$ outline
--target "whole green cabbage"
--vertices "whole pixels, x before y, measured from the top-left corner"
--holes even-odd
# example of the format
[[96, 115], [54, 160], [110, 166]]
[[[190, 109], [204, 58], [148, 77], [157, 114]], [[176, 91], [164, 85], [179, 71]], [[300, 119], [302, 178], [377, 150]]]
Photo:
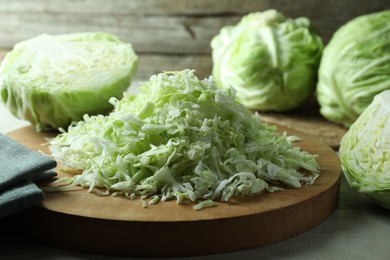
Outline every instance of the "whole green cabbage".
[[18, 43], [6, 56], [0, 67], [0, 98], [13, 115], [19, 118], [28, 120], [36, 127], [37, 131], [65, 128], [73, 121], [80, 121], [84, 114], [106, 114], [114, 107], [108, 102], [111, 97], [119, 98], [123, 96], [123, 92], [128, 88], [137, 69], [138, 59], [130, 44], [121, 41], [115, 36], [107, 33], [95, 32], [80, 33], [57, 35], [53, 36], [46, 34]]
[[321, 38], [313, 32], [309, 19], [302, 17], [295, 19], [286, 18], [283, 14], [272, 9], [262, 12], [251, 13], [243, 17], [237, 25], [224, 27], [211, 41], [213, 64], [213, 75], [219, 88], [234, 88], [237, 92], [236, 96], [238, 101], [250, 109], [282, 111], [290, 110], [299, 106], [311, 96], [314, 91], [317, 79], [317, 71], [321, 56], [323, 46]]
[[324, 49], [323, 56], [320, 64], [319, 73], [319, 81], [317, 87], [317, 98], [320, 105], [320, 111], [323, 116], [331, 121], [336, 122], [348, 127], [352, 124], [371, 102], [375, 95], [387, 89], [390, 89], [390, 10], [381, 12], [360, 16], [350, 21], [339, 29], [333, 36], [329, 43]]
[[383, 207], [390, 209], [390, 101], [390, 90], [387, 90], [374, 97], [373, 101], [351, 126], [346, 134], [342, 139], [340, 145], [340, 156], [343, 170], [350, 186], [368, 197]]

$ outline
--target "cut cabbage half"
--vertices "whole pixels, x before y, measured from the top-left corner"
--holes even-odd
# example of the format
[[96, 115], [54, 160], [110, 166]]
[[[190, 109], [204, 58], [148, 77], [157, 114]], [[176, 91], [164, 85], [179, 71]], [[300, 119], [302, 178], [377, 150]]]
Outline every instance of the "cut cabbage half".
[[132, 48], [131, 44], [121, 41], [115, 36], [107, 33], [97, 32], [73, 33], [72, 34], [54, 35], [44, 34], [17, 44], [6, 56], [0, 67], [0, 98], [14, 116], [30, 121], [38, 131], [62, 128], [68, 127], [72, 121], [80, 121], [84, 114], [106, 114], [114, 107], [108, 102], [111, 97], [121, 98], [125, 90], [129, 87], [137, 69], [138, 59]]
[[340, 145], [340, 154], [342, 166], [347, 180], [351, 187], [370, 198], [378, 204], [386, 208], [390, 209], [390, 102], [390, 90], [387, 90], [374, 97], [373, 101], [352, 125], [347, 133], [343, 138]]

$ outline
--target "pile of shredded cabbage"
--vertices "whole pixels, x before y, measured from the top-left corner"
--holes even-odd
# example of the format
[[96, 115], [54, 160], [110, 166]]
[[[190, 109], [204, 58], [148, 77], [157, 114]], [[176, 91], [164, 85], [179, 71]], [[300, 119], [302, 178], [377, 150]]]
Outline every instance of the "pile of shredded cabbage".
[[84, 116], [84, 121], [77, 122], [50, 141], [50, 149], [54, 158], [68, 170], [79, 172], [70, 178], [63, 178], [56, 181], [57, 185], [50, 190], [65, 190], [76, 186], [89, 187], [89, 191], [101, 194], [123, 195], [130, 198], [141, 197], [144, 206], [176, 198], [178, 203], [188, 200], [196, 203], [194, 209], [217, 205], [216, 200], [227, 201], [234, 195], [253, 195], [263, 191], [271, 192], [281, 190], [283, 186], [298, 188], [303, 184], [312, 184], [319, 174], [319, 166], [316, 161], [316, 156], [293, 146], [291, 138], [285, 134], [279, 135], [275, 126], [270, 126], [260, 121], [258, 115], [251, 112], [235, 101], [234, 90], [224, 91], [217, 88], [212, 78], [199, 80], [192, 69], [175, 72], [167, 72], [152, 76], [149, 82], [141, 83], [138, 94], [128, 94], [121, 100], [111, 100], [115, 107], [114, 111], [107, 116]]

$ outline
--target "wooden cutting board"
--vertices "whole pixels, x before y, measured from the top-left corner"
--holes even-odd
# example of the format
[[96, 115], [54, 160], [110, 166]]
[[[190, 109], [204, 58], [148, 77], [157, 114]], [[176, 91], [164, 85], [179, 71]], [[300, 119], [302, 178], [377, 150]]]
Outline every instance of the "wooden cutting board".
[[[49, 244], [69, 249], [102, 254], [126, 256], [155, 256], [164, 257], [189, 256], [222, 253], [258, 247], [287, 239], [306, 231], [320, 224], [330, 215], [336, 206], [337, 202], [341, 169], [338, 157], [330, 147], [312, 137], [302, 135], [290, 129], [279, 126], [280, 133], [286, 130], [288, 134], [297, 134], [304, 139], [297, 144], [304, 150], [319, 155], [318, 159], [321, 169], [321, 175], [313, 185], [272, 193], [264, 193], [251, 197], [239, 197], [213, 208], [206, 208], [200, 211], [193, 211], [191, 202], [179, 206], [175, 201], [161, 202], [143, 209], [140, 199], [132, 200], [121, 197], [102, 197], [92, 194], [81, 188], [71, 191], [46, 193], [46, 198], [41, 206], [33, 208], [20, 214], [21, 223], [27, 223], [24, 228], [31, 237]], [[30, 148], [48, 153], [48, 147], [43, 145], [48, 137], [53, 137], [56, 133], [38, 133], [30, 126], [8, 133], [10, 137]], [[68, 176], [57, 167], [59, 177]]]
[[297, 131], [314, 138], [324, 143], [332, 148], [336, 151], [339, 149], [341, 139], [344, 136], [348, 129], [339, 124], [337, 124], [328, 120], [319, 113], [320, 107], [316, 99], [315, 95], [314, 95], [298, 108], [287, 112], [259, 112], [261, 116], [262, 121], [273, 124], [277, 124]]

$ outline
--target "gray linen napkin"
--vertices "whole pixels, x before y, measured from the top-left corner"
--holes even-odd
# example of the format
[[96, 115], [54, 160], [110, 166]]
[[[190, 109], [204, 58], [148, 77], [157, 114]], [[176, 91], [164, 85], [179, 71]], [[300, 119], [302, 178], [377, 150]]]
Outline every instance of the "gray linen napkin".
[[54, 169], [56, 166], [56, 162], [49, 157], [32, 150], [18, 143], [0, 132], [0, 218], [13, 214], [38, 204], [44, 200], [44, 192], [33, 182], [39, 180], [56, 176], [56, 173]]

